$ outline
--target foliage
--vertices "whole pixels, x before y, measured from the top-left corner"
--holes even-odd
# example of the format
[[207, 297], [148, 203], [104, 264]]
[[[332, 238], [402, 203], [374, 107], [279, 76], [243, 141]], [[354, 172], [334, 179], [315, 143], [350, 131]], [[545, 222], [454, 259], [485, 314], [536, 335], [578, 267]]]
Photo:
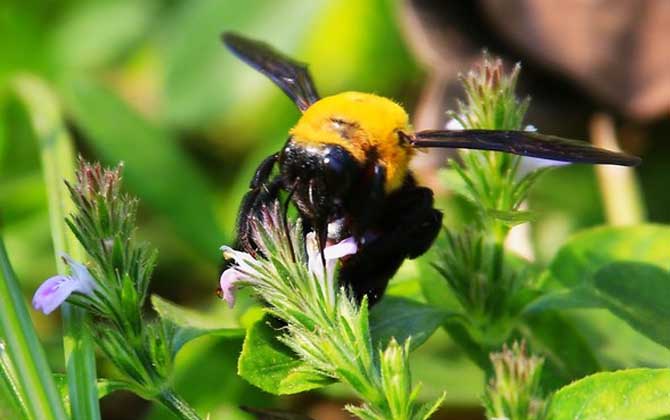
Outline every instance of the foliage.
[[[259, 258], [254, 258], [248, 254], [224, 247], [224, 254], [235, 260], [235, 265], [223, 272], [221, 283], [224, 298], [232, 291], [225, 279], [232, 275], [239, 276], [234, 283], [248, 285], [267, 305], [267, 313], [279, 320], [280, 325], [274, 327], [282, 332], [274, 338], [272, 331], [259, 327], [249, 333], [240, 362], [240, 375], [269, 391], [281, 394], [306, 390], [327, 382], [327, 378], [338, 380], [352, 388], [366, 403], [360, 407], [346, 406], [347, 410], [361, 419], [427, 419], [440, 405], [444, 396], [430, 403], [416, 404], [418, 388], [412, 385], [408, 361], [411, 337], [407, 338], [402, 346], [392, 337], [385, 346], [373, 346], [368, 310], [367, 297], [357, 304], [345, 289], [337, 286], [335, 279], [335, 265], [338, 257], [323, 256], [343, 244], [327, 247], [321, 254], [313, 231], [304, 236], [300, 220], [293, 226], [289, 226], [278, 203], [253, 222], [252, 232], [259, 247]], [[268, 382], [268, 376], [275, 377], [284, 376], [279, 382]], [[274, 339], [284, 346], [283, 351], [274, 344]], [[294, 361], [291, 354], [297, 355], [302, 362]], [[431, 327], [424, 323], [420, 328]]]
[[[0, 65], [0, 226], [9, 254], [1, 253], [3, 302], [0, 356], [0, 418], [63, 418], [82, 409], [97, 412], [96, 398], [121, 389], [180, 408], [177, 394], [210, 418], [249, 419], [239, 406], [282, 407], [303, 413], [324, 399], [350, 402], [354, 396], [377, 395], [367, 407], [351, 405], [356, 414], [401, 416], [448, 391], [442, 410], [448, 413], [453, 406], [481, 407], [481, 394], [490, 417], [539, 418], [539, 411], [524, 411], [529, 398], [545, 407], [544, 419], [655, 419], [670, 415], [666, 401], [670, 339], [667, 331], [670, 258], [667, 224], [642, 224], [624, 227], [594, 226], [605, 222], [596, 183], [589, 167], [574, 165], [549, 172], [536, 161], [490, 152], [463, 152], [440, 174], [449, 197], [436, 190], [436, 198], [445, 211], [446, 229], [427, 256], [405, 264], [391, 284], [387, 296], [367, 312], [335, 289], [336, 310], [350, 311], [353, 324], [333, 323], [312, 344], [326, 348], [330, 340], [354, 349], [351, 337], [364, 337], [364, 352], [350, 360], [315, 360], [322, 369], [313, 369], [293, 341], [280, 339], [289, 330], [275, 318], [293, 314], [258, 315], [272, 310], [241, 294], [233, 311], [216, 301], [212, 289], [219, 267], [218, 244], [230, 242], [236, 210], [258, 160], [281, 147], [298, 114], [276, 89], [227, 55], [217, 42], [221, 30], [236, 30], [268, 41], [309, 64], [322, 95], [350, 89], [376, 92], [414, 105], [417, 67], [401, 36], [392, 2], [380, 0], [328, 2], [237, 2], [95, 1], [67, 0], [54, 6], [11, 0], [0, 5], [0, 35], [7, 40]], [[464, 128], [523, 128], [529, 101], [515, 96], [518, 66], [508, 74], [497, 60], [487, 56], [483, 65], [464, 76], [465, 100], [449, 115]], [[69, 310], [93, 311], [97, 345], [105, 350], [95, 366], [74, 333], [84, 329], [65, 327], [63, 340], [56, 318], [27, 313], [19, 288], [26, 296], [52, 273], [73, 278], [75, 265], [52, 259], [62, 251], [81, 263], [100, 286], [95, 297], [73, 294]], [[55, 194], [65, 189], [61, 179], [72, 181], [72, 151], [113, 166], [123, 160], [125, 185], [142, 203], [120, 194], [86, 196], [72, 184], [80, 206], [96, 211], [85, 217]], [[665, 168], [641, 167], [646, 203], [655, 222], [668, 223]], [[511, 228], [531, 224], [535, 261], [515, 254], [508, 246]], [[123, 417], [141, 416], [127, 391], [102, 402], [103, 416], [112, 406], [125, 408]], [[67, 214], [90, 256], [60, 240], [70, 241], [63, 220]], [[157, 420], [174, 416], [157, 403], [145, 416]], [[550, 129], [578, 132], [575, 121], [559, 120]], [[277, 410], [249, 409], [259, 415], [292, 418]], [[148, 239], [162, 252], [155, 270], [151, 271], [154, 255]], [[533, 375], [514, 375], [518, 366], [534, 366]], [[270, 396], [309, 391], [309, 399]], [[98, 371], [97, 386], [81, 387]], [[512, 343], [523, 341], [527, 345], [524, 355]], [[410, 376], [425, 385], [418, 394]], [[302, 266], [296, 279], [312, 275]], [[662, 150], [654, 149], [655, 159], [667, 158]], [[345, 368], [333, 374], [333, 361]], [[329, 386], [341, 380], [351, 387]], [[189, 310], [169, 301], [189, 304]]]

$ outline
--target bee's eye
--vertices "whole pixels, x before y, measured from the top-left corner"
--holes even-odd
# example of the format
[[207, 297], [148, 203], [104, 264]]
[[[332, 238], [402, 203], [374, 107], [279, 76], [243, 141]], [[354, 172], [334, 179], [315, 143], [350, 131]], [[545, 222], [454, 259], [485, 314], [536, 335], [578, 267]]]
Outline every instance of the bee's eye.
[[334, 192], [347, 190], [351, 184], [353, 177], [358, 173], [358, 166], [350, 153], [338, 146], [330, 146], [323, 156], [322, 165], [323, 176], [330, 190]]

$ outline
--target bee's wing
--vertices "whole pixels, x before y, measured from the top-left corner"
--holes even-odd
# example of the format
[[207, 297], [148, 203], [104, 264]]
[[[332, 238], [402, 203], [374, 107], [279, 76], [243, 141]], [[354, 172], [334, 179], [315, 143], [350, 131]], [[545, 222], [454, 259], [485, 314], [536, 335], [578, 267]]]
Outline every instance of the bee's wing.
[[415, 147], [455, 148], [489, 150], [566, 162], [579, 162], [597, 164], [607, 164], [627, 166], [635, 166], [642, 162], [640, 158], [632, 155], [601, 149], [584, 142], [527, 131], [479, 130], [427, 130], [405, 136], [407, 141]]
[[222, 35], [223, 42], [237, 57], [267, 76], [291, 98], [301, 111], [305, 111], [308, 107], [319, 99], [317, 92], [306, 65], [290, 58], [275, 50], [266, 43], [246, 38], [234, 33], [227, 32]]

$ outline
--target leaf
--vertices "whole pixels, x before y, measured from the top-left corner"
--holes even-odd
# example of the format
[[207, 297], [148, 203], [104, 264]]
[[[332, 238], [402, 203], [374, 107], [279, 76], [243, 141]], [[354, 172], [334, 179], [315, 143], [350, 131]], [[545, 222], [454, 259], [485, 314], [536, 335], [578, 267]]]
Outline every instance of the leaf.
[[175, 333], [172, 339], [172, 356], [176, 355], [183, 346], [190, 341], [204, 335], [213, 335], [227, 337], [242, 337], [244, 334], [244, 330], [240, 328], [226, 328], [216, 325], [212, 325], [212, 321], [202, 314], [170, 302], [156, 295], [152, 295], [151, 298], [152, 305], [163, 321], [171, 323], [176, 329]]
[[[292, 50], [300, 41], [305, 39], [306, 25], [275, 25], [283, 19], [287, 21], [298, 15], [304, 21], [309, 21], [316, 12], [324, 7], [321, 2], [285, 1], [280, 9], [270, 2], [253, 0], [242, 3], [231, 2], [223, 8], [219, 0], [204, 0], [182, 3], [172, 19], [167, 21], [158, 51], [164, 56], [166, 97], [171, 98], [166, 103], [166, 117], [172, 123], [182, 127], [200, 128], [223, 115], [235, 114], [235, 109], [281, 93], [270, 83], [263, 80], [261, 75], [242, 63], [223, 47], [219, 37], [223, 30], [252, 34], [272, 43], [284, 52], [296, 55]], [[289, 107], [289, 102], [282, 97], [285, 105]], [[223, 93], [218, 95], [211, 95], [216, 91]]]
[[560, 250], [550, 265], [549, 274], [563, 286], [572, 287], [590, 280], [596, 272], [606, 264], [616, 261], [636, 261], [655, 265], [666, 270], [670, 269], [670, 249], [667, 245], [670, 234], [670, 226], [648, 224], [630, 227], [601, 227], [587, 230], [572, 237]]
[[538, 313], [551, 310], [566, 309], [600, 308], [603, 304], [596, 294], [592, 284], [582, 284], [570, 289], [564, 289], [548, 293], [543, 295], [525, 307], [523, 311], [527, 314]]
[[76, 125], [84, 131], [86, 140], [108, 164], [115, 164], [121, 161], [125, 162], [124, 177], [128, 186], [138, 194], [142, 200], [166, 217], [172, 224], [176, 232], [191, 243], [201, 254], [206, 256], [212, 261], [216, 261], [219, 245], [225, 242], [225, 238], [215, 219], [213, 193], [210, 185], [195, 165], [177, 145], [174, 139], [163, 130], [151, 124], [119, 98], [116, 94], [93, 81], [78, 80], [73, 83], [66, 99]]
[[376, 347], [385, 348], [392, 336], [401, 343], [411, 336], [411, 349], [415, 349], [426, 341], [445, 320], [448, 314], [444, 311], [429, 305], [404, 298], [388, 296], [371, 309], [369, 318], [371, 335]]
[[47, 420], [51, 419], [55, 420], [66, 419], [65, 411], [56, 387], [51, 376], [51, 371], [42, 346], [33, 325], [20, 288], [20, 284], [13, 271], [2, 239], [0, 236], [0, 302], [0, 333], [3, 339], [3, 351], [6, 351], [17, 378], [18, 391], [26, 405], [27, 410], [31, 417]]
[[551, 390], [598, 371], [601, 367], [588, 342], [572, 322], [558, 313], [550, 311], [525, 315], [519, 328], [529, 340], [534, 352], [542, 355], [545, 359], [545, 366], [543, 370], [542, 380], [545, 388]]
[[606, 308], [629, 324], [638, 331], [660, 344], [670, 348], [670, 330], [667, 323], [670, 318], [670, 273], [656, 266], [649, 264], [626, 262], [608, 264], [595, 274], [594, 287], [596, 292]]
[[597, 373], [565, 387], [558, 391], [554, 396], [550, 404], [547, 418], [551, 420], [611, 420], [615, 419], [628, 420], [649, 420], [670, 414], [670, 369], [652, 369], [642, 368], [610, 372]]
[[64, 16], [49, 37], [49, 49], [54, 57], [54, 61], [60, 70], [69, 72], [85, 68], [99, 67], [112, 61], [134, 44], [145, 34], [153, 16], [156, 16], [157, 2], [151, 0], [140, 2], [129, 0], [120, 1], [83, 3], [66, 11]]
[[242, 352], [238, 361], [238, 374], [252, 384], [265, 391], [276, 395], [293, 394], [320, 387], [332, 383], [332, 379], [305, 371], [305, 364], [287, 347], [276, 339], [278, 333], [281, 326], [280, 322], [267, 315], [252, 325], [247, 332], [244, 342]]
[[[17, 77], [14, 81], [14, 87], [17, 95], [22, 101], [30, 117], [35, 135], [38, 141], [48, 201], [51, 234], [58, 273], [65, 274], [65, 265], [59, 255], [66, 253], [77, 259], [81, 259], [84, 254], [83, 247], [77, 241], [74, 234], [68, 229], [65, 219], [68, 214], [75, 212], [75, 207], [63, 182], [64, 178], [71, 181], [75, 171], [75, 156], [73, 142], [64, 120], [59, 102], [51, 88], [46, 82], [34, 76], [25, 75]], [[61, 314], [63, 319], [64, 349], [67, 370], [72, 416], [100, 420], [100, 410], [94, 385], [96, 378], [94, 347], [92, 338], [86, 326], [88, 316], [84, 309], [72, 306], [66, 303], [61, 306]]]

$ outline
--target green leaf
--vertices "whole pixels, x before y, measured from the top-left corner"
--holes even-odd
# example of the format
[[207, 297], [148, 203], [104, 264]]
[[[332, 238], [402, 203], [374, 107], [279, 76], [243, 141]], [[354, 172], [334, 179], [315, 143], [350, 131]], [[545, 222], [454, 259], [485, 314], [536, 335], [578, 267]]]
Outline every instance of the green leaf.
[[211, 318], [197, 312], [170, 302], [156, 295], [151, 295], [151, 301], [154, 308], [164, 322], [168, 322], [175, 327], [175, 331], [172, 341], [172, 346], [171, 351], [173, 356], [176, 355], [183, 346], [190, 341], [204, 335], [213, 335], [225, 337], [242, 337], [244, 334], [244, 329], [238, 328], [225, 328], [213, 323]]
[[397, 297], [387, 296], [371, 309], [369, 319], [371, 335], [376, 348], [385, 348], [389, 341], [393, 336], [399, 343], [404, 343], [407, 338], [412, 337], [411, 344], [412, 349], [416, 348], [425, 342], [444, 321], [448, 315], [446, 312], [435, 307], [408, 299]]
[[598, 373], [583, 379], [561, 389], [554, 395], [549, 408], [547, 418], [551, 420], [610, 420], [614, 419], [637, 420], [652, 420], [670, 414], [670, 369], [649, 369], [643, 368], [609, 372]]
[[333, 382], [330, 378], [305, 371], [305, 364], [287, 347], [276, 339], [281, 327], [280, 322], [267, 315], [252, 325], [247, 332], [240, 357], [238, 361], [238, 374], [252, 384], [265, 391], [276, 395], [293, 394], [320, 387]]
[[535, 300], [524, 308], [525, 314], [532, 314], [546, 311], [562, 309], [574, 309], [597, 308], [602, 307], [603, 303], [596, 294], [592, 284], [582, 284], [570, 289], [563, 289], [545, 294]]
[[83, 129], [86, 139], [107, 163], [115, 164], [119, 161], [125, 162], [124, 177], [128, 185], [149, 205], [166, 217], [180, 235], [211, 260], [216, 261], [219, 245], [225, 242], [225, 238], [216, 222], [214, 214], [213, 192], [208, 182], [195, 165], [178, 146], [174, 139], [163, 130], [153, 125], [132, 109], [118, 96], [98, 83], [79, 79], [72, 83], [71, 92], [66, 99], [74, 118], [75, 124]]
[[667, 322], [670, 318], [670, 272], [650, 264], [621, 262], [609, 264], [598, 271], [595, 275], [594, 284], [595, 290], [603, 305], [638, 331], [660, 344], [670, 348], [670, 329]]
[[[285, 1], [279, 9], [271, 2], [255, 0], [240, 3], [232, 2], [223, 7], [219, 0], [201, 0], [203, 1], [181, 3], [172, 19], [167, 20], [159, 50], [165, 61], [165, 84], [166, 96], [171, 99], [166, 102], [166, 116], [170, 122], [182, 127], [199, 128], [226, 114], [230, 115], [236, 108], [280, 93], [278, 89], [236, 58], [221, 45], [220, 37], [221, 31], [238, 31], [268, 40], [285, 52], [295, 54], [292, 50], [305, 36], [307, 25], [278, 25], [274, 23], [300, 15], [303, 21], [307, 21], [323, 6], [321, 2]], [[212, 95], [213, 91], [226, 92], [219, 95]]]
[[138, 2], [130, 0], [119, 1], [82, 3], [65, 11], [65, 16], [59, 21], [55, 30], [50, 33], [49, 42], [49, 49], [52, 53], [55, 64], [60, 70], [69, 72], [76, 70], [102, 66], [111, 62], [136, 42], [145, 34], [152, 16], [156, 16], [156, 2], [152, 0]]
[[600, 370], [600, 365], [589, 343], [574, 324], [560, 314], [552, 311], [546, 311], [541, 313], [527, 314], [522, 320], [519, 328], [529, 340], [534, 352], [542, 355], [545, 359], [545, 366], [543, 370], [542, 380], [546, 389], [553, 390], [561, 386]]
[[615, 261], [636, 261], [655, 265], [666, 270], [670, 269], [670, 250], [667, 245], [670, 234], [670, 226], [648, 224], [629, 227], [601, 227], [587, 230], [572, 237], [560, 250], [550, 265], [549, 274], [563, 286], [572, 287], [591, 280], [596, 272], [605, 265]]
[[22, 418], [29, 418], [29, 412], [22, 395], [19, 384], [17, 379], [15, 370], [5, 350], [6, 344], [0, 339], [0, 414], [9, 417], [8, 413], [13, 413], [13, 415], [21, 415]]

